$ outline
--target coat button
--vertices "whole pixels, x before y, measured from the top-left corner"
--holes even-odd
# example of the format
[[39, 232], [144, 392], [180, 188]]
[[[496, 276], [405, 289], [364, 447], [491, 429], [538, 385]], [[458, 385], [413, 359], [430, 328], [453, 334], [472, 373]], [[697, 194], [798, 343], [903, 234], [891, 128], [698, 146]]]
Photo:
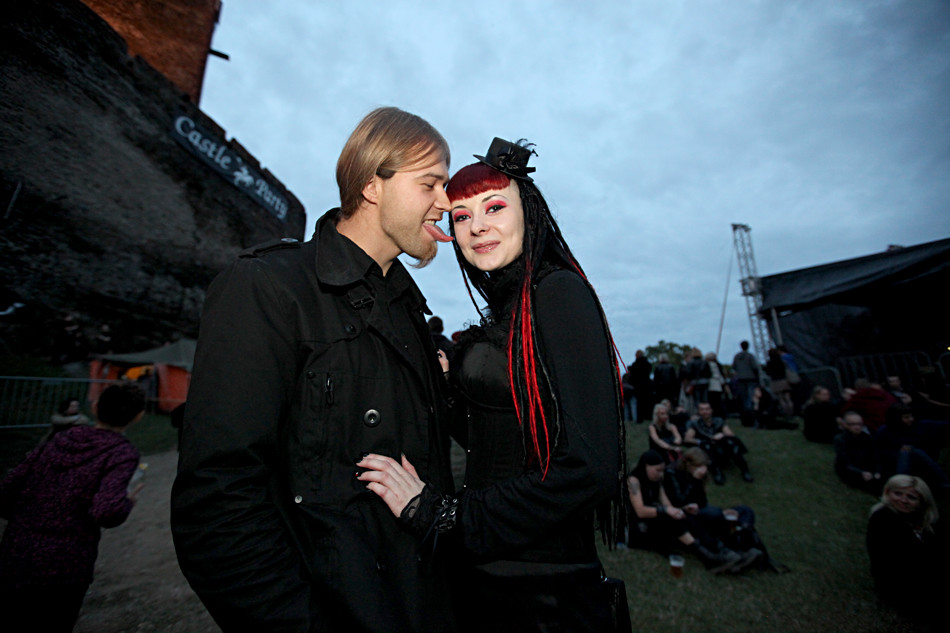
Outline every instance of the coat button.
[[308, 370], [306, 373], [306, 377], [309, 379], [313, 379], [315, 376], [315, 372], [311, 370]]
[[298, 504], [300, 504], [302, 501], [302, 496], [298, 495], [294, 497], [294, 502]]
[[370, 409], [365, 412], [363, 416], [363, 420], [364, 424], [368, 427], [375, 427], [379, 425], [381, 416], [377, 410], [373, 409]]
[[344, 324], [344, 328], [347, 333], [351, 334], [355, 332], [356, 328], [353, 324]]

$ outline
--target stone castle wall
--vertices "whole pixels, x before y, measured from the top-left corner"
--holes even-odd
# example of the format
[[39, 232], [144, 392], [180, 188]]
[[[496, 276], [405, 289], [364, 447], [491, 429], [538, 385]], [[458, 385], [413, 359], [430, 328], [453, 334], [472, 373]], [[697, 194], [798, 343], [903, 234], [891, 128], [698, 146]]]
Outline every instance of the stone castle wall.
[[197, 319], [208, 283], [242, 248], [279, 237], [303, 238], [306, 216], [301, 203], [234, 140], [213, 148], [220, 161], [226, 151], [232, 166], [240, 162], [251, 183], [256, 175], [281, 209], [266, 204], [215, 170], [207, 157], [176, 135], [176, 122], [186, 119], [208, 136], [224, 139], [226, 134], [174, 84], [139, 57], [129, 57], [125, 41], [79, 0], [16, 0], [0, 24], [0, 305], [0, 354], [50, 354], [65, 315], [72, 314], [89, 338], [102, 324], [111, 327], [114, 352], [127, 351], [197, 333]]

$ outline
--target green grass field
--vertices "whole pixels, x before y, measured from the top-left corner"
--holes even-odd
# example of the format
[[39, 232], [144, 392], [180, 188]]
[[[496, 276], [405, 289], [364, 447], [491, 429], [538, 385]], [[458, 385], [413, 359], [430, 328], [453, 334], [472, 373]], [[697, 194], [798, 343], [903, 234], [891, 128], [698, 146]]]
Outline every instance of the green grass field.
[[[730, 424], [750, 449], [747, 457], [756, 480], [752, 483], [743, 482], [734, 467], [726, 471], [727, 480], [724, 486], [709, 485], [710, 504], [725, 506], [743, 503], [756, 511], [758, 530], [773, 557], [792, 569], [785, 574], [754, 570], [735, 575], [711, 575], [697, 559], [687, 556], [683, 578], [672, 578], [666, 559], [656, 552], [641, 550], [600, 551], [608, 575], [624, 578], [634, 630], [655, 633], [691, 632], [714, 633], [790, 632], [867, 633], [909, 633], [920, 630], [888, 608], [878, 607], [872, 587], [864, 541], [867, 516], [876, 498], [847, 487], [837, 479], [832, 467], [832, 446], [807, 442], [800, 431], [766, 431], [743, 428], [733, 419]], [[631, 466], [647, 446], [645, 425], [629, 425], [628, 430], [628, 460]], [[942, 520], [946, 520], [947, 503], [941, 503]]]

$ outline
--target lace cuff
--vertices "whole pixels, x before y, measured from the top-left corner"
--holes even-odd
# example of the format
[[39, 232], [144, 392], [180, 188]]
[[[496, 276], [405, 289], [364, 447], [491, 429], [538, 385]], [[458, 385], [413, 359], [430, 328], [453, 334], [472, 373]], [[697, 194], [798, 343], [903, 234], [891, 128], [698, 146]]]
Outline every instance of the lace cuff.
[[426, 484], [421, 493], [412, 499], [403, 510], [400, 515], [400, 521], [408, 530], [424, 540], [428, 538], [432, 533], [440, 534], [448, 531], [454, 527], [457, 516], [458, 500], [455, 496], [439, 494], [430, 484]]

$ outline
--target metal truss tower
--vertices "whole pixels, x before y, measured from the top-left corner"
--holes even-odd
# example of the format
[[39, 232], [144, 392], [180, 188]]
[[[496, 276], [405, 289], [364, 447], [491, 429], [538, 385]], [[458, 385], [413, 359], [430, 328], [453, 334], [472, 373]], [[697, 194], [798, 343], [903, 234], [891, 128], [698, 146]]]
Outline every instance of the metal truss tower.
[[732, 224], [733, 235], [740, 274], [742, 293], [745, 298], [750, 324], [753, 345], [756, 356], [763, 364], [767, 359], [767, 351], [772, 347], [771, 340], [765, 321], [760, 317], [760, 311], [762, 304], [761, 288], [752, 247], [751, 234], [751, 229], [748, 225], [740, 224]]

